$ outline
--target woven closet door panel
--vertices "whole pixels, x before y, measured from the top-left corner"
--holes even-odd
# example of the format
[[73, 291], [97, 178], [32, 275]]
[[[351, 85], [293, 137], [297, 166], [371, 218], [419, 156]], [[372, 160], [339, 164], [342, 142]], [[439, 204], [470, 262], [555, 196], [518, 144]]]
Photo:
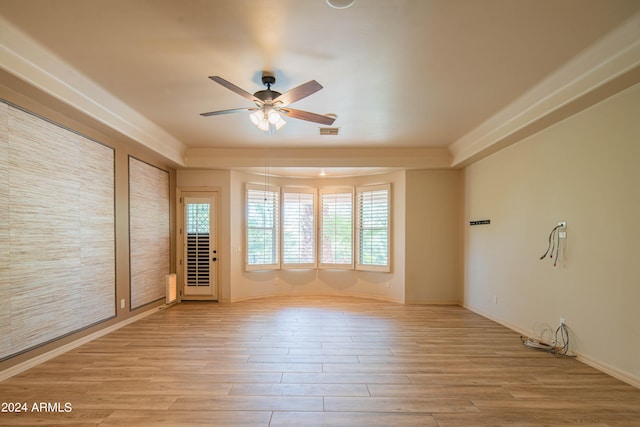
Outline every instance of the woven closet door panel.
[[[25, 111], [9, 106], [6, 128], [2, 129], [4, 135], [2, 151], [7, 163], [8, 176], [1, 175], [5, 189], [0, 198], [5, 198], [3, 217], [8, 218], [8, 238], [0, 237], [0, 252], [8, 255], [9, 267], [0, 278], [5, 293], [8, 287], [9, 317], [0, 314], [1, 330], [5, 330], [9, 321], [10, 346], [2, 346], [4, 357], [42, 344], [114, 316], [115, 306], [114, 151], [109, 148]], [[85, 256], [87, 251], [92, 252], [90, 257]]]
[[131, 300], [131, 307], [135, 309], [149, 303], [166, 298], [165, 277], [170, 271], [170, 230], [169, 173], [130, 156], [129, 161], [130, 214]]

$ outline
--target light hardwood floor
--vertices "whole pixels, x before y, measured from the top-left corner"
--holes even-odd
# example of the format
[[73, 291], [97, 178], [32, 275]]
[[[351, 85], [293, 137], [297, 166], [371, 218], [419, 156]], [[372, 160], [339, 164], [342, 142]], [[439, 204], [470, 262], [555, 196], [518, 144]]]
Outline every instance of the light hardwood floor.
[[518, 334], [462, 308], [453, 306], [414, 306], [351, 298], [317, 297], [278, 297], [231, 304], [195, 302], [173, 306], [0, 383], [0, 395], [2, 402], [33, 402], [70, 403], [72, 410], [67, 413], [0, 413], [0, 425], [200, 426], [470, 426], [551, 426], [573, 424], [584, 426], [640, 426], [640, 390], [597, 371], [573, 359], [556, 357], [523, 347]]

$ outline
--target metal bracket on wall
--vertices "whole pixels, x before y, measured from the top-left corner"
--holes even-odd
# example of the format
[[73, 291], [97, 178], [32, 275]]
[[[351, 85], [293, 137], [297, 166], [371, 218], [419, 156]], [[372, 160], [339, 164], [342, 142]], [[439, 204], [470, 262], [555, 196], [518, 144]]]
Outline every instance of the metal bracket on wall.
[[490, 224], [490, 220], [486, 219], [488, 220], [479, 220], [471, 221], [468, 223], [472, 226], [477, 225], [483, 225]]

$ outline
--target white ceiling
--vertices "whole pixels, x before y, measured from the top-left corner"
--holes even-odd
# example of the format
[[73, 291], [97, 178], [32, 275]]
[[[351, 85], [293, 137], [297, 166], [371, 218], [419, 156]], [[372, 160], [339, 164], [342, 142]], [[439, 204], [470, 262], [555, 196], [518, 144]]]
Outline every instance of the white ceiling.
[[[585, 73], [579, 64], [596, 69], [608, 55], [618, 57], [630, 45], [636, 46], [631, 56], [591, 84], [592, 88], [638, 65], [637, 41], [640, 0], [357, 0], [350, 9], [336, 10], [321, 0], [0, 0], [3, 49], [2, 63], [4, 70], [55, 96], [163, 154], [180, 165], [203, 167], [224, 167], [223, 162], [246, 157], [245, 152], [266, 147], [307, 151], [300, 166], [315, 168], [322, 165], [322, 150], [349, 150], [347, 158], [358, 158], [358, 150], [389, 149], [408, 158], [419, 148], [424, 155], [450, 153], [449, 163], [460, 163], [491, 141], [481, 141], [483, 137], [571, 84]], [[307, 111], [336, 114], [339, 136], [318, 136], [318, 124], [291, 119], [276, 135], [267, 137], [250, 123], [247, 113], [201, 118], [201, 112], [251, 106], [251, 102], [206, 78], [217, 74], [252, 93], [263, 88], [259, 79], [263, 70], [274, 71], [277, 80], [273, 89], [283, 92], [314, 78], [325, 88], [291, 106]], [[576, 96], [567, 92], [556, 106]], [[361, 166], [382, 167], [384, 162], [371, 162]], [[538, 116], [551, 112], [553, 108], [537, 111]], [[185, 158], [200, 159], [190, 164]]]

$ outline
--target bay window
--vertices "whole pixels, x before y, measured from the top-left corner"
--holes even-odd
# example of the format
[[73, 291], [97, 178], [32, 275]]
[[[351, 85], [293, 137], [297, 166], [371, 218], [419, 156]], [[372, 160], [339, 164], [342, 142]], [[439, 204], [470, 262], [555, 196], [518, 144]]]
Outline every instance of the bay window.
[[391, 188], [390, 184], [360, 187], [313, 188], [280, 187], [251, 184], [246, 184], [246, 250], [245, 267], [247, 271], [260, 270], [315, 268], [379, 271], [390, 272], [390, 242]]

